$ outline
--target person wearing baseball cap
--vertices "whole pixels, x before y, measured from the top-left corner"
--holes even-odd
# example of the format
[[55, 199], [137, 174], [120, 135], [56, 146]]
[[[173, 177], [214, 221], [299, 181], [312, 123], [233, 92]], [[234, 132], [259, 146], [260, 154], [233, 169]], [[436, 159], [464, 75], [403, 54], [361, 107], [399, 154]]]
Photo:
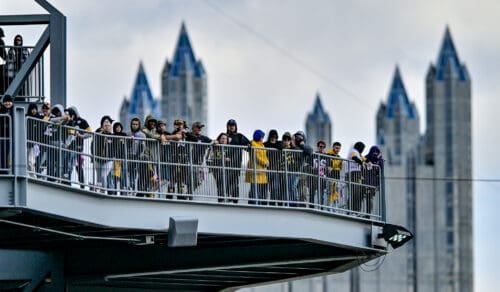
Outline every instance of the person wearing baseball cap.
[[[203, 160], [206, 153], [209, 147], [213, 142], [210, 138], [202, 134], [202, 128], [206, 126], [200, 121], [195, 121], [191, 127], [191, 132], [186, 133], [186, 141], [193, 142], [192, 146], [193, 154], [192, 159], [193, 157], [193, 164], [200, 166], [203, 164]], [[200, 171], [194, 171], [194, 180], [193, 184], [195, 189], [202, 183], [203, 175]], [[202, 170], [201, 166], [199, 169]]]

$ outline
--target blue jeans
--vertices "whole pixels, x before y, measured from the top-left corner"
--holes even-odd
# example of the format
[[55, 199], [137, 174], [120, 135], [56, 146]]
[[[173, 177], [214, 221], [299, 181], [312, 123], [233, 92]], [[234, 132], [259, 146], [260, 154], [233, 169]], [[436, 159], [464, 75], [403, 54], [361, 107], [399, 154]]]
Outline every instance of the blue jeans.
[[[299, 199], [298, 186], [299, 180], [299, 176], [296, 174], [287, 174], [287, 175], [288, 195], [289, 193], [288, 200], [290, 202], [297, 202]], [[290, 203], [290, 206], [294, 206], [295, 207], [299, 205], [296, 203]]]

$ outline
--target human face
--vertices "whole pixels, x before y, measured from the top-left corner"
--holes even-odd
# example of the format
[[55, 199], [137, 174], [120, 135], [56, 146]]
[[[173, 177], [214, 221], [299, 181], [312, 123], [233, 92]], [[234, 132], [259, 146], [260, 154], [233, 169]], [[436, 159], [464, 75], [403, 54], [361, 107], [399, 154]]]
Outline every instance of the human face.
[[319, 144], [318, 147], [318, 151], [319, 153], [323, 153], [326, 146], [325, 144]]
[[159, 125], [158, 128], [161, 133], [167, 132], [166, 131], [166, 125], [163, 123]]
[[137, 121], [132, 121], [131, 124], [131, 128], [133, 131], [137, 131], [139, 128], [139, 122]]
[[192, 129], [192, 133], [194, 136], [198, 136], [201, 135], [202, 130], [200, 129], [202, 128], [194, 127]]
[[337, 155], [341, 150], [341, 146], [339, 145], [334, 145], [333, 148], [334, 151]]
[[18, 46], [22, 45], [23, 41], [21, 37], [16, 37], [14, 41], [16, 46]]
[[235, 133], [236, 131], [236, 125], [229, 125], [228, 124], [227, 129], [230, 133]]
[[9, 101], [5, 101], [4, 103], [3, 101], [3, 106], [6, 108], [11, 108], [13, 106], [13, 102]]
[[106, 120], [103, 123], [102, 128], [104, 133], [111, 133], [112, 129], [112, 125], [110, 121]]
[[219, 144], [228, 144], [228, 137], [226, 135], [222, 135], [219, 139]]
[[150, 130], [156, 128], [156, 121], [152, 120], [151, 120], [149, 121], [148, 122], [148, 127]]
[[115, 133], [121, 133], [122, 131], [121, 125], [120, 127], [119, 125], [115, 127]]

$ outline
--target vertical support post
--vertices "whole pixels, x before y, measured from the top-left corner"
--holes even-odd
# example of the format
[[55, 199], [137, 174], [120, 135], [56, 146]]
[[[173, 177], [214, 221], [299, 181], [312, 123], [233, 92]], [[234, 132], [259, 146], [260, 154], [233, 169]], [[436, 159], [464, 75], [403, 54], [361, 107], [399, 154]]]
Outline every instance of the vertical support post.
[[26, 135], [25, 111], [24, 107], [16, 106], [14, 109], [13, 121], [10, 127], [13, 129], [12, 144], [16, 146], [12, 148], [11, 156], [13, 157], [13, 172], [14, 176], [13, 183], [14, 205], [26, 205], [27, 175], [27, 149], [26, 144], [27, 142]]
[[46, 1], [44, 0], [35, 0], [37, 3], [50, 13], [50, 22], [49, 26], [50, 30], [50, 47], [51, 45], [50, 54], [51, 63], [50, 70], [50, 88], [51, 102], [54, 104], [61, 104], [66, 108], [66, 17], [58, 10]]

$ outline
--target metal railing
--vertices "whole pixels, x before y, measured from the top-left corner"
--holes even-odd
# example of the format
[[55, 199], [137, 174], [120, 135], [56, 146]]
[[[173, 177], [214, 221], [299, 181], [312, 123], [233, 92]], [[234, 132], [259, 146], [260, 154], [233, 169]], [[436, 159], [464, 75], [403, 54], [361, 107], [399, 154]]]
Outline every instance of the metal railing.
[[4, 114], [0, 114], [0, 174], [12, 174], [12, 159], [13, 155], [12, 148], [12, 119], [10, 115]]
[[[0, 57], [5, 55], [5, 59], [3, 65], [0, 58], [0, 98], [4, 94], [25, 61], [32, 52], [35, 47], [27, 46], [0, 46]], [[40, 59], [31, 71], [18, 92], [15, 98], [20, 98], [24, 101], [29, 102], [38, 102], [44, 100], [44, 60], [42, 55]]]
[[309, 156], [298, 150], [244, 147], [219, 144], [208, 144], [179, 141], [161, 142], [157, 140], [88, 132], [59, 123], [49, 122], [39, 119], [27, 118], [27, 168], [29, 177], [110, 195], [147, 197], [159, 199], [209, 201], [224, 204], [250, 204], [264, 206], [307, 208], [367, 217], [376, 220], [383, 218], [380, 169], [375, 166], [352, 172], [351, 164], [355, 162], [328, 155], [316, 153]]

